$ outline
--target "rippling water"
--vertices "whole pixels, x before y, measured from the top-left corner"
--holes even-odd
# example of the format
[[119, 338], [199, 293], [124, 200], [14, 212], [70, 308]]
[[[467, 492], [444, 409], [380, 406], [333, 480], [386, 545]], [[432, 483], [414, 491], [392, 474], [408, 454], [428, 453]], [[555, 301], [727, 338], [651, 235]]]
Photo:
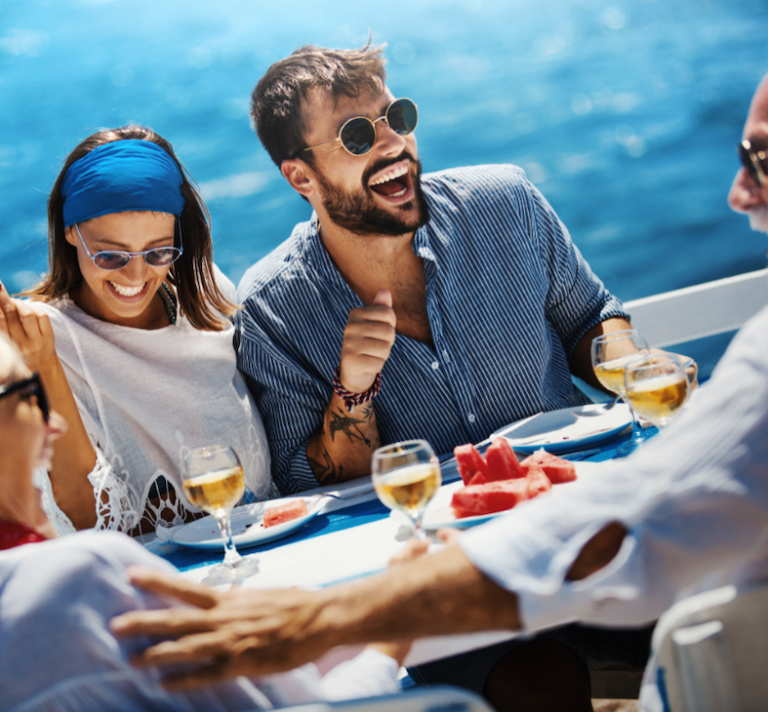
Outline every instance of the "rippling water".
[[410, 96], [420, 105], [421, 121], [417, 134], [425, 170], [485, 162], [512, 162], [523, 166], [556, 209], [595, 270], [618, 296], [629, 299], [764, 267], [766, 239], [749, 231], [746, 219], [731, 214], [724, 199], [737, 166], [735, 150], [751, 94], [768, 66], [768, 4], [762, 0], [492, 0], [410, 0], [264, 3], [253, 0], [134, 2], [0, 0], [0, 183], [3, 211], [0, 275], [11, 291], [27, 286], [46, 268], [45, 201], [62, 160], [80, 139], [98, 128], [135, 121], [149, 125], [169, 139], [201, 187], [214, 217], [216, 262], [234, 279], [288, 236], [294, 223], [307, 217], [309, 208], [286, 185], [251, 131], [247, 116], [250, 90], [269, 64], [305, 43], [352, 48], [364, 42], [370, 29], [376, 42], [388, 43], [390, 86], [396, 95]]

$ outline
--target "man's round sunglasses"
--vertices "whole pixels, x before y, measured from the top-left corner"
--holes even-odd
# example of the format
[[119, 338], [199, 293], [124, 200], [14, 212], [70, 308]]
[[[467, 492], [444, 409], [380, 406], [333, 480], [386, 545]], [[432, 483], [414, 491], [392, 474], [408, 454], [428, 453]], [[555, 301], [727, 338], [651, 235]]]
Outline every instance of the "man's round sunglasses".
[[87, 255], [95, 265], [101, 269], [111, 271], [119, 270], [127, 266], [133, 257], [143, 257], [146, 263], [152, 267], [165, 267], [169, 266], [179, 259], [183, 252], [181, 224], [177, 219], [179, 238], [179, 247], [171, 246], [150, 249], [139, 252], [133, 252], [118, 250], [101, 251], [91, 254], [79, 230], [78, 224], [74, 222], [75, 228]]
[[15, 394], [19, 394], [20, 398], [25, 401], [30, 402], [34, 396], [37, 405], [41, 412], [45, 422], [48, 423], [50, 415], [49, 403], [42, 382], [38, 373], [35, 373], [29, 378], [17, 381], [6, 386], [0, 386], [0, 399]]
[[750, 141], [745, 139], [737, 147], [739, 155], [742, 165], [750, 176], [759, 186], [763, 186], [766, 181], [766, 168], [767, 164], [762, 163], [768, 158], [768, 151], [754, 151]]
[[356, 156], [362, 156], [371, 151], [376, 139], [376, 123], [383, 120], [393, 131], [402, 136], [408, 135], [414, 131], [418, 122], [418, 112], [416, 104], [412, 100], [405, 98], [399, 98], [390, 103], [383, 115], [372, 121], [366, 117], [355, 117], [350, 119], [343, 124], [337, 137], [302, 149], [299, 153], [310, 150], [329, 143], [340, 141], [344, 149], [349, 153]]

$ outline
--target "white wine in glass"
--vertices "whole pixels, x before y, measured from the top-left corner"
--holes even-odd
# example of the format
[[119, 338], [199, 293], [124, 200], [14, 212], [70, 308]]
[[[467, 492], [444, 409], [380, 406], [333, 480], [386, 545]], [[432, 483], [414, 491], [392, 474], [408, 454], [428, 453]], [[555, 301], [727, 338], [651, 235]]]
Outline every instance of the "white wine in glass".
[[372, 457], [372, 480], [378, 496], [382, 503], [391, 509], [404, 511], [413, 523], [414, 535], [423, 539], [425, 535], [421, 526], [421, 518], [426, 507], [441, 485], [441, 472], [438, 459], [429, 444], [422, 440], [412, 440], [381, 447], [375, 451]]
[[192, 505], [214, 516], [218, 524], [223, 540], [225, 555], [223, 563], [216, 570], [216, 574], [247, 575], [246, 569], [256, 569], [254, 561], [245, 559], [237, 552], [232, 536], [230, 517], [231, 510], [243, 496], [245, 485], [243, 469], [236, 453], [230, 446], [214, 445], [193, 449], [185, 459], [182, 474], [182, 483], [185, 494]]
[[625, 387], [626, 395], [634, 411], [660, 429], [667, 425], [685, 403], [688, 395], [689, 381], [684, 366], [676, 356], [669, 354], [637, 358], [628, 364], [625, 373]]
[[631, 439], [616, 450], [621, 455], [627, 455], [636, 449], [638, 445], [644, 441], [646, 437], [634, 411], [626, 396], [624, 375], [628, 364], [640, 356], [650, 354], [650, 350], [645, 339], [639, 330], [631, 329], [604, 334], [593, 339], [591, 346], [591, 358], [595, 376], [604, 387], [621, 398], [628, 405], [632, 419], [633, 434]]

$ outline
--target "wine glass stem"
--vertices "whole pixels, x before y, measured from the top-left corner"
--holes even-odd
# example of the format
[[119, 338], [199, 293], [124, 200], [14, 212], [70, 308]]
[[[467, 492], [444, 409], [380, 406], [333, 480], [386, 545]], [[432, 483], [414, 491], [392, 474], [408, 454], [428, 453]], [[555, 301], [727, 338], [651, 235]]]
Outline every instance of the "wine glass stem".
[[427, 537], [426, 533], [422, 527], [422, 512], [408, 512], [410, 518], [413, 524], [413, 530], [414, 538], [426, 541]]
[[629, 409], [632, 420], [632, 442], [639, 443], [644, 441], [646, 437], [644, 429], [629, 402], [628, 398], [622, 396], [622, 399]]
[[224, 541], [225, 555], [223, 563], [228, 566], [234, 567], [242, 558], [236, 549], [233, 539], [229, 514], [223, 510], [219, 510], [215, 515]]

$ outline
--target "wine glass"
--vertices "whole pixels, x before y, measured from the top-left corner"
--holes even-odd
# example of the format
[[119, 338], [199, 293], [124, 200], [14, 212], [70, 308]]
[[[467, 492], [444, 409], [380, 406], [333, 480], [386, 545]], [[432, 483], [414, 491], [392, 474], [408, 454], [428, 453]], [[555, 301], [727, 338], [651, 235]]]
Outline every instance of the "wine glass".
[[441, 473], [439, 461], [429, 443], [423, 440], [413, 440], [396, 443], [378, 448], [372, 455], [372, 480], [377, 494], [382, 503], [391, 509], [405, 512], [413, 524], [414, 536], [422, 539], [426, 537], [421, 524], [421, 518], [426, 507], [441, 485]]
[[626, 396], [633, 410], [658, 428], [666, 426], [684, 404], [688, 396], [689, 380], [684, 366], [678, 357], [672, 354], [643, 356], [628, 363], [624, 374]]
[[225, 554], [223, 562], [213, 570], [215, 576], [233, 579], [257, 571], [256, 560], [245, 559], [237, 552], [232, 536], [230, 517], [231, 510], [243, 496], [245, 487], [244, 473], [239, 459], [233, 448], [220, 445], [214, 445], [197, 448], [191, 451], [184, 461], [182, 475], [182, 482], [184, 493], [192, 505], [214, 516], [218, 524], [223, 539]]
[[633, 408], [626, 396], [624, 374], [627, 364], [642, 355], [650, 355], [650, 350], [645, 339], [639, 330], [631, 329], [604, 334], [593, 339], [591, 347], [591, 357], [593, 369], [598, 380], [605, 388], [620, 397], [628, 405], [632, 419], [632, 438], [617, 449], [618, 455], [627, 455], [633, 451], [645, 440], [646, 436]]

